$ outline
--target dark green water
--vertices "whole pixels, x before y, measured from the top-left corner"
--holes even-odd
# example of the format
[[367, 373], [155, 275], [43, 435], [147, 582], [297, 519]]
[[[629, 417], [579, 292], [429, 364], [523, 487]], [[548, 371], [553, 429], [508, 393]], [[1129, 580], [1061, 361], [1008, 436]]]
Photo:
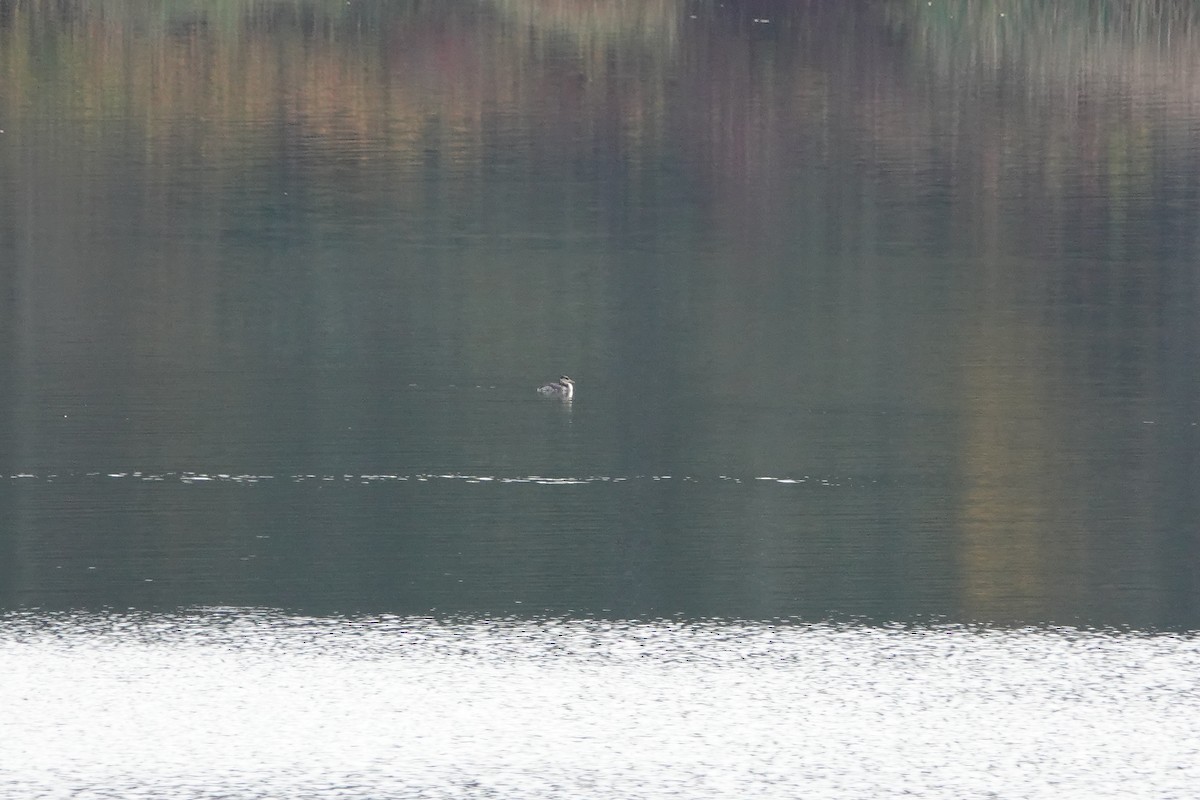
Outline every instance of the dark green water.
[[[1043, 11], [1038, 3], [858, 4], [223, 3], [0, 3], [0, 608], [272, 607], [311, 613], [446, 613], [977, 621], [1200, 628], [1200, 333], [1198, 268], [1200, 22], [1186, 6]], [[533, 388], [565, 371], [579, 383], [573, 404], [537, 397]]]

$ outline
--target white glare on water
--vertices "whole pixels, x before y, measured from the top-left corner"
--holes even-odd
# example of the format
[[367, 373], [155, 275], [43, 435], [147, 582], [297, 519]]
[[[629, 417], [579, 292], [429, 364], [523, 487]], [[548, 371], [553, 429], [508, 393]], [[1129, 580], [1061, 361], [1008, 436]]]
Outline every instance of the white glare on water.
[[278, 797], [448, 798], [867, 797], [1186, 797], [1200, 794], [1200, 646], [1195, 637], [1050, 629], [995, 630], [945, 626], [892, 628], [795, 624], [390, 618], [317, 619], [241, 610], [210, 610], [178, 615], [51, 615], [32, 612], [0, 616], [0, 798], [255, 798]]

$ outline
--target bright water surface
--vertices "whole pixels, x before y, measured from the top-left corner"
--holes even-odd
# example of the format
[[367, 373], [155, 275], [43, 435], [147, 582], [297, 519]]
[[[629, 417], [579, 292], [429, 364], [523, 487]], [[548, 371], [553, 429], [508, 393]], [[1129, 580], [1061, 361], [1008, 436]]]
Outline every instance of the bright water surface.
[[1195, 639], [1075, 631], [657, 622], [623, 623], [559, 619], [300, 618], [211, 608], [186, 615], [12, 615], [0, 619], [0, 658], [13, 665], [0, 685], [0, 756], [9, 797], [136, 798], [420, 797], [424, 798], [879, 797], [1191, 797], [1200, 781], [1199, 693], [1200, 645]]
[[[0, 2], [0, 672], [0, 797], [882, 797], [1196, 796], [1199, 792], [1200, 364], [1200, 15], [1187, 4], [641, 2]], [[533, 387], [566, 371], [579, 385], [571, 404], [536, 396]]]

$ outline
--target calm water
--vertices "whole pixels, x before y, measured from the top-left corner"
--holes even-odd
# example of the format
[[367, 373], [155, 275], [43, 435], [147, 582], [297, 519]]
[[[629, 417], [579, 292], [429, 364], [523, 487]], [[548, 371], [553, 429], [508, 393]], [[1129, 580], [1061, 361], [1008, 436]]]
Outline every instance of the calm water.
[[[1195, 632], [1200, 629], [1200, 352], [1200, 15], [1187, 4], [908, 3], [648, 2], [50, 2], [0, 0], [0, 669], [21, 677], [0, 688], [0, 796], [370, 797], [796, 796], [866, 797], [908, 789], [918, 796], [1196, 795], [1200, 733], [1198, 697]], [[533, 388], [565, 371], [578, 381], [573, 403], [538, 397]]]

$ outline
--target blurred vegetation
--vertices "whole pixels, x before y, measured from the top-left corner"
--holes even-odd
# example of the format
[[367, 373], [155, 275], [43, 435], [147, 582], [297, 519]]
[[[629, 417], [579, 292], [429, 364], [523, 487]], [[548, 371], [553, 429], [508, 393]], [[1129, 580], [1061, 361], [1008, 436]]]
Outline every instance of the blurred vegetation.
[[[778, 0], [470, 0], [462, 2], [303, 2], [299, 0], [124, 2], [0, 0], [0, 114], [13, 142], [37, 118], [82, 125], [97, 154], [119, 145], [106, 126], [141, 132], [151, 191], [169, 193], [174, 173], [202, 169], [210, 186], [248, 187], [300, 163], [315, 182], [334, 177], [349, 193], [309, 197], [345, 212], [356, 182], [364, 189], [397, 172], [423, 180], [395, 181], [395, 194], [414, 210], [436, 201], [453, 210], [440, 234], [494, 236], [529, 221], [553, 236], [650, 236], [671, 226], [629, 215], [622, 209], [651, 206], [699, 235], [768, 247], [842, 253], [856, 259], [867, 245], [896, 252], [941, 254], [964, 243], [989, 254], [1151, 259], [1195, 226], [1188, 200], [1200, 190], [1200, 159], [1192, 143], [1200, 91], [1199, 11], [1190, 3], [1119, 0], [1053, 3], [1013, 0], [918, 0], [855, 4], [795, 3]], [[222, 191], [234, 217], [250, 192]], [[507, 199], [488, 195], [498, 171], [507, 176]], [[1046, 286], [1052, 295], [1094, 285], [1097, 275], [1072, 286]], [[858, 165], [847, 175], [826, 171], [829, 163]], [[515, 208], [536, 209], [532, 218], [508, 219]], [[43, 164], [29, 169], [52, 172], [62, 164]]]
[[[260, 187], [277, 187], [314, 224], [281, 235], [350, 242], [360, 226], [387, 213], [398, 238], [506, 242], [516, 230], [538, 241], [582, 241], [602, 235], [653, 247], [665, 236], [698, 237], [739, 251], [833, 253], [858, 269], [873, 256], [952, 257], [958, 252], [997, 266], [1013, 256], [1065, 260], [1077, 269], [1028, 275], [1045, 296], [1063, 298], [1151, 291], [1160, 279], [1122, 266], [1162, 259], [1179, 240], [1199, 242], [1191, 198], [1200, 193], [1200, 158], [1192, 142], [1200, 90], [1197, 10], [1189, 3], [1120, 0], [1053, 3], [977, 0], [837, 4], [752, 0], [465, 0], [461, 2], [304, 2], [297, 0], [122, 2], [0, 0], [0, 112], [10, 145], [41, 124], [76, 125], [90, 147], [38, 164], [9, 161], [19, 185], [71, 185], [72, 174], [113, 172], [102, 197], [76, 196], [80, 210], [113, 207], [132, 137], [143, 143], [141, 189], [151, 211], [187, 206], [174, 187], [200, 180], [223, 207], [192, 210], [190, 225], [219, 225], [237, 237], [279, 222], [288, 208], [261, 207]], [[784, 259], [761, 258], [738, 268], [735, 283], [710, 298], [731, 336], [766, 298], [752, 291], [780, 277], [746, 272], [791, 269]], [[517, 291], [490, 272], [475, 277], [492, 293]], [[437, 226], [405, 227], [431, 209]], [[383, 186], [393, 207], [369, 208]], [[298, 193], [304, 182], [340, 191]]]
[[[400, 372], [446, 364], [487, 384], [498, 364], [522, 375], [587, 352], [648, 367], [627, 394], [682, 384], [739, 397], [771, 380], [764, 408], [777, 398], [859, 398], [887, 384], [913, 406], [937, 408], [957, 388], [970, 415], [956, 457], [970, 487], [963, 495], [966, 568], [979, 576], [1008, 558], [1025, 579], [1051, 585], [1056, 577], [1034, 554], [1071, 470], [1057, 452], [1085, 452], [1087, 432], [1070, 427], [1071, 407], [1090, 398], [1055, 394], [1060, 386], [1144, 386], [1200, 353], [1162, 350], [1161, 329], [1197, 341], [1195, 313], [1171, 298], [1200, 296], [1200, 283], [1177, 263], [1199, 249], [1200, 156], [1194, 142], [1200, 111], [1200, 11], [1191, 3], [1156, 0], [898, 0], [857, 3], [774, 0], [329, 0], [0, 0], [0, 244], [25, 258], [19, 323], [35, 330], [7, 337], [56, 364], [55, 342], [123, 341], [131, 352], [195, 353], [197, 362], [241, 355], [265, 372], [294, 357], [340, 364], [369, 336], [389, 341]], [[800, 429], [750, 414], [726, 453], [797, 453], [809, 445]], [[944, 468], [937, 439], [916, 437], [896, 450]], [[679, 447], [712, 453], [728, 430], [681, 432]], [[215, 367], [198, 390], [235, 397], [239, 378]], [[290, 280], [307, 305], [273, 303], [261, 282]], [[936, 325], [951, 307], [977, 312], [957, 338]], [[778, 363], [827, 342], [836, 352], [789, 371]], [[111, 378], [84, 357], [64, 367], [109, 387]], [[637, 440], [642, 419], [673, 410], [637, 408], [624, 435]], [[48, 318], [72, 327], [60, 340], [35, 334]], [[1060, 515], [1063, 526], [1087, 518], [1089, 497]], [[1102, 342], [1057, 342], [1078, 328], [1101, 332]], [[381, 253], [396, 261], [357, 271], [359, 255]], [[1014, 418], [1043, 420], [1015, 438], [1005, 424]], [[390, 300], [362, 314], [363, 287]], [[948, 364], [963, 364], [962, 387], [947, 386]], [[315, 412], [312, 439], [335, 435]], [[973, 587], [981, 599], [1009, 585]], [[248, 315], [240, 297], [264, 305]]]

